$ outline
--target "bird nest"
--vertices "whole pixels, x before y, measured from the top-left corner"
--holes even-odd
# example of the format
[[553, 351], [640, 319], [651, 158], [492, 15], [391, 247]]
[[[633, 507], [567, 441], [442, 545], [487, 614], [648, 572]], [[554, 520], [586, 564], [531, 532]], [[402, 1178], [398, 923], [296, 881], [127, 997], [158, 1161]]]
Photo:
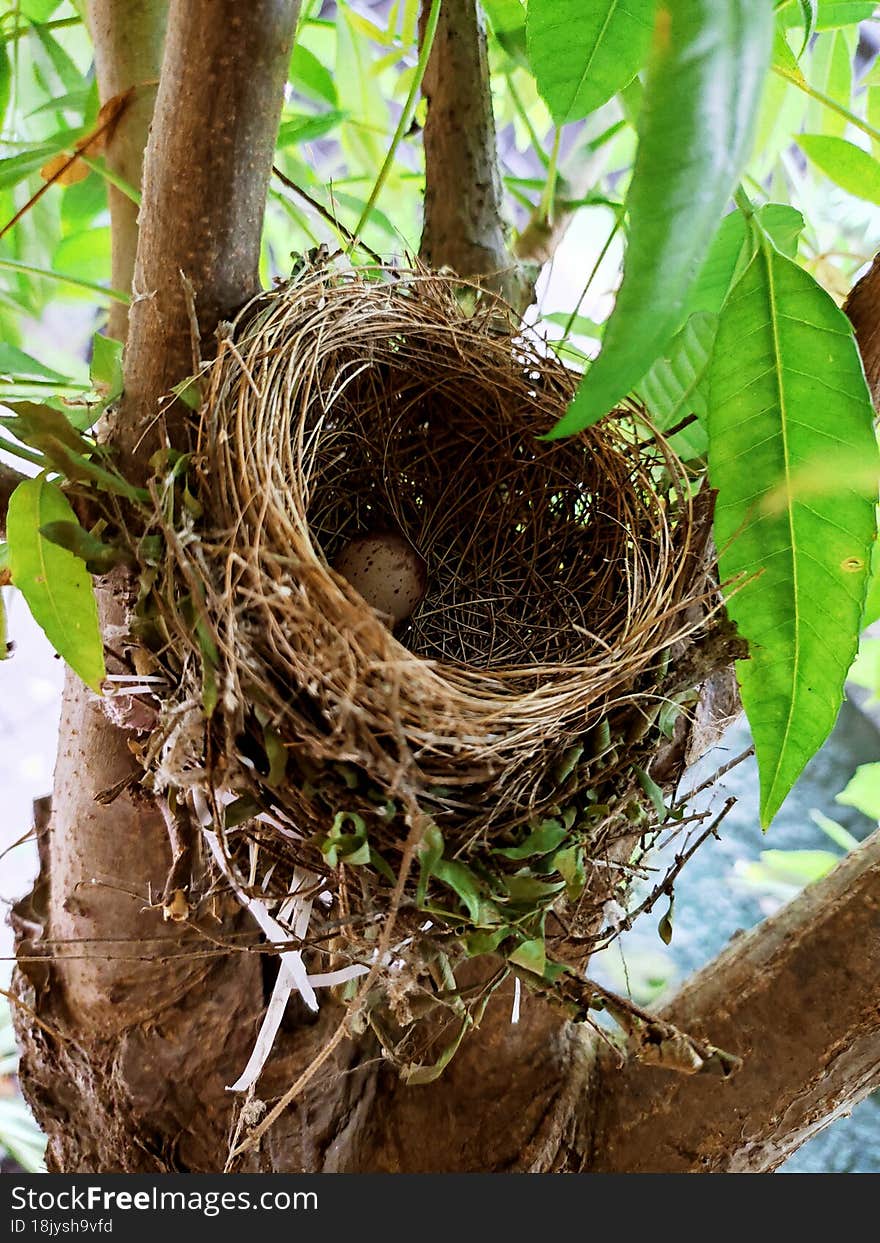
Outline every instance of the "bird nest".
[[[597, 941], [609, 898], [620, 896], [634, 848], [666, 813], [649, 770], [696, 678], [680, 639], [707, 617], [705, 537], [682, 465], [631, 405], [574, 438], [544, 440], [567, 407], [579, 379], [535, 336], [514, 328], [503, 307], [455, 280], [421, 271], [339, 272], [309, 267], [297, 278], [257, 298], [221, 336], [216, 359], [202, 369], [191, 456], [170, 459], [153, 494], [165, 553], [148, 568], [138, 613], [140, 629], [173, 690], [143, 756], [155, 791], [190, 791], [214, 853], [239, 895], [336, 967], [366, 970], [393, 907], [397, 941], [381, 953], [425, 958], [440, 946], [453, 957], [492, 950], [540, 975], [574, 943], [583, 954]], [[371, 568], [377, 557], [404, 567], [380, 567], [378, 593], [370, 599], [355, 563]]]

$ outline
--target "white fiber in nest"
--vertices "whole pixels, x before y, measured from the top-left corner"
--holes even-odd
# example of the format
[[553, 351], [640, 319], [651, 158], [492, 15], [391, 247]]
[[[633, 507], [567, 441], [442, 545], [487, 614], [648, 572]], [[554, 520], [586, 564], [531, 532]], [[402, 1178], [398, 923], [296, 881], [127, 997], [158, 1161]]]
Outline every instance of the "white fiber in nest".
[[[289, 997], [295, 990], [312, 1011], [319, 1010], [315, 988], [337, 986], [367, 973], [370, 968], [361, 964], [354, 964], [332, 972], [308, 976], [300, 950], [284, 950], [279, 953], [279, 969], [274, 988], [249, 1059], [240, 1076], [227, 1090], [244, 1092], [257, 1081], [272, 1050]], [[286, 899], [275, 918], [265, 902], [248, 894], [236, 876], [216, 833], [206, 827], [212, 823], [212, 816], [202, 790], [193, 789], [193, 805], [216, 864], [229, 883], [239, 901], [252, 915], [269, 941], [280, 945], [293, 939], [301, 943], [307, 938], [313, 899], [298, 898], [295, 893]], [[304, 871], [298, 871], [294, 879], [300, 889], [308, 889], [316, 879]]]

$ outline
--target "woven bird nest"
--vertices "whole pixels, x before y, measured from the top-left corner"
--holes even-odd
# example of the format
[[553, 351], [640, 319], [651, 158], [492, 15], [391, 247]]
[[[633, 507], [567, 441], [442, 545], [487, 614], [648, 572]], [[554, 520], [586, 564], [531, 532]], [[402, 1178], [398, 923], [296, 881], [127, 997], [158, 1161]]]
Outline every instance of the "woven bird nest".
[[[156, 496], [167, 559], [153, 570], [140, 623], [175, 689], [145, 754], [155, 790], [191, 788], [215, 851], [243, 900], [309, 907], [307, 942], [336, 964], [365, 962], [393, 899], [397, 930], [414, 958], [440, 943], [453, 955], [494, 949], [536, 970], [556, 944], [593, 945], [608, 898], [619, 895], [633, 847], [656, 820], [658, 790], [646, 771], [686, 689], [676, 670], [677, 641], [705, 616], [706, 570], [687, 478], [676, 459], [631, 406], [567, 441], [541, 440], [564, 412], [578, 380], [536, 337], [514, 331], [503, 307], [454, 280], [423, 272], [342, 273], [312, 268], [252, 302], [221, 339], [216, 360], [204, 368], [187, 476], [173, 464]], [[360, 541], [404, 549], [421, 576], [419, 590], [395, 618], [364, 599], [345, 572]]]

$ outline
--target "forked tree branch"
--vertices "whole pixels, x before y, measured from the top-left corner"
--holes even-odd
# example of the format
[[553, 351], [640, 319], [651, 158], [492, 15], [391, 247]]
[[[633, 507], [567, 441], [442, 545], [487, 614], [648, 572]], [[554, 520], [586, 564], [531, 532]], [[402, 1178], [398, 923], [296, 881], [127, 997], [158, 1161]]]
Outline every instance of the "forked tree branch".
[[508, 247], [507, 231], [503, 223], [501, 183], [498, 168], [496, 133], [492, 107], [485, 26], [478, 0], [444, 0], [423, 86], [428, 105], [424, 136], [426, 183], [421, 258], [433, 268], [447, 266], [465, 278], [479, 280], [502, 293], [516, 308], [524, 307], [531, 299], [531, 286]]
[[687, 982], [662, 1015], [689, 1033], [706, 1036], [743, 1057], [743, 1069], [728, 1081], [681, 1076], [632, 1064], [620, 1071], [606, 1058], [594, 1098], [592, 1170], [622, 1172], [771, 1172], [819, 1129], [880, 1086], [880, 830], [844, 859], [832, 872], [754, 930], [735, 939], [721, 955]]

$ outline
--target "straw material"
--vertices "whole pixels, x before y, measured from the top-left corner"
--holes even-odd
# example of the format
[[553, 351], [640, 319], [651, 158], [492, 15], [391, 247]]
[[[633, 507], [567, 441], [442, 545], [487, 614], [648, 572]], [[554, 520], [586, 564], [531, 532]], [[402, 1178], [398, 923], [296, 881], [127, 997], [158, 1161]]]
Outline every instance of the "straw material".
[[[628, 858], [655, 819], [658, 794], [646, 771], [685, 696], [682, 637], [706, 622], [709, 584], [705, 540], [683, 467], [630, 405], [576, 438], [542, 441], [564, 411], [578, 382], [537, 337], [515, 329], [503, 306], [454, 279], [422, 271], [339, 272], [309, 267], [296, 279], [256, 299], [222, 337], [216, 360], [204, 368], [185, 491], [173, 464], [156, 490], [156, 517], [167, 551], [140, 603], [141, 624], [173, 689], [145, 755], [154, 790], [198, 789], [202, 818], [239, 891], [255, 901], [308, 903], [309, 942], [339, 962], [377, 962], [377, 927], [394, 902], [398, 933], [409, 948], [384, 947], [381, 954], [430, 958], [430, 943], [469, 954], [495, 948], [534, 968], [527, 955], [574, 939], [584, 952], [598, 937], [607, 901], [624, 894]], [[393, 628], [334, 567], [355, 539], [389, 533], [414, 549], [425, 568], [424, 595], [411, 615]]]

